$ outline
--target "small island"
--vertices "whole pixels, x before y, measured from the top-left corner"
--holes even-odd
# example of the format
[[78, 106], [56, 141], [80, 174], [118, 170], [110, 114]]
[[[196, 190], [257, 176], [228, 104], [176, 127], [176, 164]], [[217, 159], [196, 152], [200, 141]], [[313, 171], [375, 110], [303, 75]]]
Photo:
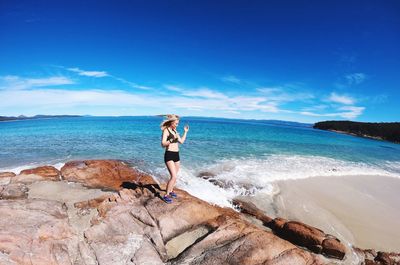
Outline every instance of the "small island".
[[318, 129], [326, 130], [358, 136], [388, 141], [396, 143], [400, 143], [400, 122], [393, 122], [383, 123], [385, 122], [377, 123], [364, 122], [342, 121], [324, 121], [322, 122], [318, 122], [314, 124], [313, 128]]
[[30, 117], [22, 115], [21, 115], [16, 117], [12, 116], [0, 116], [0, 122], [3, 121], [23, 120], [37, 119], [52, 118], [56, 118], [73, 117], [83, 117], [79, 115], [37, 115]]

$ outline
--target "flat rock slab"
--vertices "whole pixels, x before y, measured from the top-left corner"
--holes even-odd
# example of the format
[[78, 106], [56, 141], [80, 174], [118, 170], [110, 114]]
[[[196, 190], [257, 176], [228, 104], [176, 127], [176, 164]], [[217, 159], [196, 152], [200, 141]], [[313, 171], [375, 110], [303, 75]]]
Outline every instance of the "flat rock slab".
[[76, 239], [69, 225], [66, 210], [62, 203], [47, 200], [35, 199], [27, 199], [23, 200], [0, 200], [0, 226], [1, 230], [0, 235], [0, 252], [4, 254], [2, 259], [11, 261], [21, 265], [30, 264], [72, 264], [71, 260], [73, 255], [69, 251], [69, 245]]

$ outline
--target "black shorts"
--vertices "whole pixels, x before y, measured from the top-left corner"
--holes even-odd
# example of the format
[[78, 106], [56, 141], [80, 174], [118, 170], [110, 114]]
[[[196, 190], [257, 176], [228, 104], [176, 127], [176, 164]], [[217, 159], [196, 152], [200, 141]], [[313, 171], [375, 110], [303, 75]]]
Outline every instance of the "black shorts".
[[169, 151], [165, 151], [164, 159], [165, 163], [168, 161], [172, 160], [172, 161], [176, 162], [180, 161], [179, 152]]

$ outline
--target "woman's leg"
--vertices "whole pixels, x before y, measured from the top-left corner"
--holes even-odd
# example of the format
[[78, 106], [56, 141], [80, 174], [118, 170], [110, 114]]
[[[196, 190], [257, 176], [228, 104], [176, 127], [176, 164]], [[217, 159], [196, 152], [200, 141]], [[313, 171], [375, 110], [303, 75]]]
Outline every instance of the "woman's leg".
[[[175, 168], [176, 178], [178, 175], [178, 174], [180, 167], [180, 161], [176, 161], [178, 162], [174, 162], [175, 166]], [[173, 184], [172, 183], [172, 187], [171, 191], [173, 191], [174, 188], [176, 183], [177, 177], [176, 179], [175, 177]]]
[[176, 173], [175, 162], [171, 160], [170, 160], [166, 162], [166, 165], [171, 177], [170, 178], [167, 184], [166, 193], [167, 195], [171, 192], [176, 181], [176, 177], [177, 177]]

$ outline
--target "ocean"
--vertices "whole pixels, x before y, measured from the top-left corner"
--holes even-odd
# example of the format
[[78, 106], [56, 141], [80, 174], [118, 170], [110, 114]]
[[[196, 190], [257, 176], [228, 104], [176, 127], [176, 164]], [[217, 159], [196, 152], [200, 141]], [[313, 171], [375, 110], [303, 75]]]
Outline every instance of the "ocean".
[[[311, 124], [289, 122], [192, 117], [182, 117], [178, 130], [182, 136], [184, 124], [190, 124], [190, 129], [185, 144], [180, 146], [181, 166], [177, 186], [186, 190], [192, 194], [210, 202], [223, 206], [231, 206], [231, 200], [237, 196], [256, 196], [260, 194], [271, 194], [275, 192], [272, 183], [277, 180], [298, 179], [320, 176], [339, 176], [366, 175], [400, 177], [400, 145], [388, 142], [356, 137], [337, 133], [313, 129]], [[60, 168], [65, 162], [78, 159], [121, 159], [127, 161], [140, 170], [150, 173], [161, 183], [167, 181], [168, 174], [163, 161], [163, 149], [160, 144], [161, 132], [159, 125], [163, 118], [154, 116], [143, 116], [139, 117], [93, 117], [57, 118], [0, 122], [0, 171], [13, 171], [17, 173], [23, 169], [43, 165], [53, 165]], [[202, 174], [210, 175], [221, 185], [216, 185], [198, 176]]]

